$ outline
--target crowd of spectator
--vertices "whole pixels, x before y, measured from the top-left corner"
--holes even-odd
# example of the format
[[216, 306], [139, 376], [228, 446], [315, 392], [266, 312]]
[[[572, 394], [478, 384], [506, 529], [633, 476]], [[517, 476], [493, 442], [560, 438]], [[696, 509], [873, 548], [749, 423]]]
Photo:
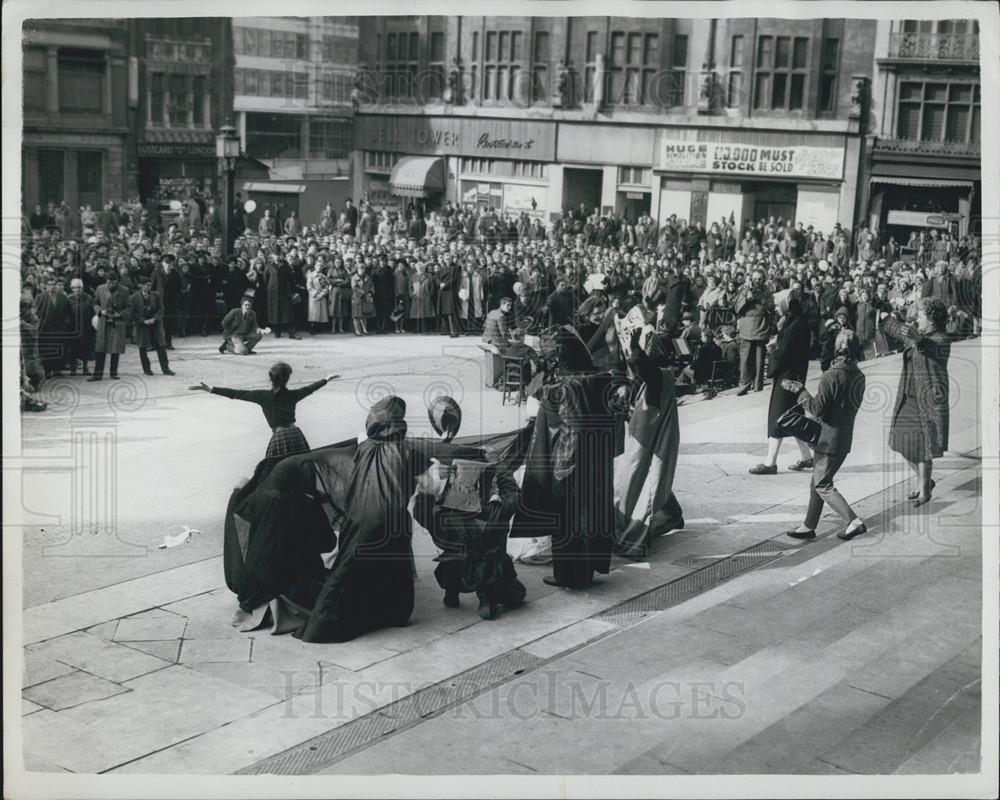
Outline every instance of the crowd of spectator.
[[762, 388], [765, 351], [789, 292], [799, 295], [808, 326], [811, 355], [827, 367], [838, 330], [854, 329], [867, 359], [900, 346], [878, 324], [883, 310], [914, 318], [920, 297], [940, 298], [948, 310], [948, 332], [956, 337], [977, 335], [981, 313], [981, 251], [977, 237], [933, 229], [914, 232], [903, 245], [861, 224], [851, 231], [836, 224], [829, 232], [775, 218], [688, 222], [673, 215], [659, 224], [645, 214], [636, 219], [579, 207], [546, 224], [537, 217], [447, 205], [426, 214], [417, 206], [390, 212], [348, 200], [339, 212], [328, 204], [317, 221], [304, 225], [293, 212], [283, 219], [266, 208], [254, 227], [240, 202], [232, 221], [238, 230], [230, 257], [223, 259], [219, 207], [208, 198], [189, 198], [177, 216], [165, 220], [153, 204], [107, 203], [102, 210], [36, 207], [23, 221], [21, 318], [23, 383], [28, 399], [46, 377], [86, 369], [94, 354], [93, 298], [112, 273], [131, 294], [147, 283], [160, 302], [166, 351], [177, 337], [219, 332], [221, 319], [249, 295], [258, 323], [278, 335], [408, 333], [481, 334], [490, 312], [501, 311], [504, 340], [554, 324], [574, 324], [586, 340], [603, 333], [608, 316], [639, 306], [657, 328], [684, 340], [692, 353], [686, 377], [694, 386], [707, 382], [709, 361], [739, 358], [741, 392]]

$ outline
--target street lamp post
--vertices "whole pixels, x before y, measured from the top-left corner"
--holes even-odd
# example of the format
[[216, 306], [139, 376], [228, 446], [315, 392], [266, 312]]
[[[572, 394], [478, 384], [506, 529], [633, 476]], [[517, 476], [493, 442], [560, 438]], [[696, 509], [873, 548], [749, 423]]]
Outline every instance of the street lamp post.
[[222, 208], [222, 251], [223, 257], [228, 257], [231, 252], [235, 236], [234, 225], [235, 210], [233, 206], [234, 200], [233, 178], [237, 162], [240, 155], [240, 138], [236, 129], [230, 123], [221, 127], [216, 137], [216, 154], [218, 159], [220, 173], [223, 177]]

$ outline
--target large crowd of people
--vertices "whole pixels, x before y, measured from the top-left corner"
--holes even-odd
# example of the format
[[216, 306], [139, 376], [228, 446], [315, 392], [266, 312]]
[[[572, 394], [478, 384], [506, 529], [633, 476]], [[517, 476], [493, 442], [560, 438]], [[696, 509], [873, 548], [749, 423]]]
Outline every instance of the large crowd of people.
[[[862, 226], [825, 232], [777, 219], [661, 222], [569, 209], [547, 226], [534, 218], [452, 206], [424, 214], [420, 206], [389, 213], [348, 201], [338, 214], [329, 205], [313, 225], [265, 211], [254, 230], [239, 205], [232, 255], [223, 259], [215, 209], [190, 200], [180, 218], [164, 224], [141, 205], [108, 204], [101, 214], [82, 215], [78, 233], [68, 213], [38, 210], [25, 220], [21, 300], [22, 408], [37, 410], [39, 385], [67, 369], [100, 381], [108, 354], [113, 379], [129, 339], [137, 346], [144, 371], [152, 375], [147, 351], [156, 350], [163, 374], [172, 375], [167, 354], [177, 337], [221, 333], [220, 356], [252, 354], [262, 336], [413, 334], [477, 335], [488, 348], [532, 361], [526, 393], [538, 403], [524, 430], [457, 440], [462, 410], [447, 397], [428, 410], [440, 440], [410, 439], [402, 399], [388, 396], [373, 406], [360, 439], [312, 450], [295, 423], [295, 404], [336, 376], [290, 391], [288, 363], [271, 367], [271, 388], [248, 391], [199, 384], [190, 388], [259, 404], [274, 434], [251, 480], [233, 492], [226, 520], [226, 580], [241, 604], [235, 624], [247, 630], [270, 622], [309, 641], [343, 641], [379, 627], [406, 624], [413, 607], [410, 500], [419, 495], [413, 513], [442, 551], [436, 575], [452, 608], [462, 592], [476, 592], [484, 620], [522, 603], [526, 594], [506, 550], [507, 536], [544, 540], [530, 563], [552, 563], [548, 584], [578, 590], [608, 571], [612, 553], [642, 559], [655, 535], [684, 526], [683, 512], [671, 489], [679, 444], [676, 394], [704, 387], [713, 394], [727, 365], [737, 396], [761, 390], [772, 377], [767, 459], [750, 473], [774, 475], [781, 441], [796, 438], [800, 457], [790, 469], [812, 472], [808, 513], [789, 537], [812, 539], [825, 502], [844, 519], [843, 540], [868, 532], [866, 525], [834, 487], [834, 477], [850, 452], [865, 381], [857, 362], [901, 349], [904, 366], [888, 445], [910, 463], [918, 482], [913, 504], [926, 505], [933, 489], [932, 462], [948, 448], [947, 364], [951, 342], [980, 332], [980, 251], [977, 237], [917, 232], [902, 246]], [[823, 372], [814, 396], [804, 386], [813, 359]], [[538, 352], [524, 344], [525, 333], [538, 334]]]
[[[799, 294], [809, 356], [828, 367], [837, 331], [850, 328], [859, 336], [863, 359], [903, 348], [880, 321], [882, 312], [895, 311], [912, 320], [920, 297], [940, 298], [947, 310], [947, 333], [960, 337], [978, 333], [980, 314], [980, 246], [976, 237], [931, 229], [912, 233], [904, 245], [861, 224], [852, 232], [836, 224], [829, 232], [779, 219], [688, 221], [671, 216], [659, 225], [646, 214], [634, 220], [579, 207], [545, 225], [536, 217], [452, 206], [425, 213], [416, 206], [392, 212], [348, 201], [339, 213], [328, 204], [317, 221], [304, 225], [293, 212], [283, 220], [267, 208], [255, 226], [240, 206], [233, 221], [238, 233], [230, 256], [223, 258], [217, 205], [200, 197], [187, 199], [179, 215], [163, 220], [154, 205], [107, 203], [98, 214], [86, 207], [74, 215], [64, 203], [26, 216], [22, 254], [22, 349], [27, 389], [36, 391], [45, 377], [68, 371], [86, 373], [93, 360], [99, 377], [106, 353], [111, 355], [112, 378], [127, 340], [137, 343], [147, 372], [146, 350], [157, 350], [164, 373], [170, 372], [166, 357], [176, 337], [221, 332], [229, 343], [234, 325], [243, 341], [268, 330], [276, 336], [399, 333], [479, 334], [502, 311], [506, 340], [515, 329], [532, 334], [550, 325], [573, 324], [585, 339], [608, 334], [609, 311], [641, 305], [659, 328], [686, 340], [692, 357], [686, 380], [695, 385], [708, 383], [712, 366], [700, 352], [735, 360], [740, 393], [763, 388], [767, 348], [789, 290]], [[253, 321], [228, 313], [241, 309], [248, 298]], [[251, 347], [220, 347], [223, 352], [253, 352]], [[142, 303], [129, 301], [148, 282]]]

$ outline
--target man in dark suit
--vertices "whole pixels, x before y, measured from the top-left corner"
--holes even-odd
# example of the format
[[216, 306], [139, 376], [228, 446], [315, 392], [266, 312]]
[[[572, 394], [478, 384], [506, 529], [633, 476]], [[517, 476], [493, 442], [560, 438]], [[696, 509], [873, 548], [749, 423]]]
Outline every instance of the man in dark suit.
[[140, 281], [140, 289], [131, 295], [129, 302], [130, 311], [129, 315], [135, 326], [135, 342], [139, 350], [140, 360], [144, 375], [154, 375], [147, 352], [150, 348], [156, 351], [163, 375], [174, 375], [170, 368], [165, 348], [165, 335], [163, 323], [163, 302], [158, 292], [152, 291], [150, 279], [143, 277]]
[[660, 324], [663, 332], [672, 335], [680, 323], [684, 307], [692, 305], [693, 298], [690, 280], [679, 272], [678, 268], [674, 267], [664, 277], [661, 284], [663, 313]]
[[221, 324], [223, 332], [224, 340], [218, 351], [223, 354], [230, 351], [238, 355], [255, 355], [253, 348], [259, 342], [263, 335], [259, 329], [255, 313], [252, 309], [253, 305], [253, 297], [246, 295], [242, 300], [240, 307], [230, 310], [223, 319]]
[[38, 336], [39, 352], [46, 377], [59, 375], [66, 363], [68, 355], [68, 336], [73, 324], [71, 307], [65, 293], [54, 275], [49, 275], [45, 283], [45, 291], [38, 294], [34, 301], [34, 311], [38, 320]]
[[173, 254], [168, 254], [163, 257], [161, 264], [152, 272], [150, 289], [159, 294], [163, 302], [163, 324], [165, 336], [165, 347], [169, 350], [173, 349], [172, 340], [180, 307], [182, 295], [182, 283], [181, 278], [175, 267], [175, 260]]
[[753, 388], [757, 392], [763, 390], [765, 348], [770, 332], [771, 311], [773, 304], [771, 297], [764, 287], [764, 276], [759, 270], [755, 270], [737, 296], [735, 307], [740, 344], [740, 387], [737, 394], [743, 396]]

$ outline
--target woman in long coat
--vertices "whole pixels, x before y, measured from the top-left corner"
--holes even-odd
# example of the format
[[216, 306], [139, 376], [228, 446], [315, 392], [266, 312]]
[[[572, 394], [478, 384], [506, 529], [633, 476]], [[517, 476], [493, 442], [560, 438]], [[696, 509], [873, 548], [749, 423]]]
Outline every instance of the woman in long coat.
[[449, 334], [452, 338], [457, 338], [459, 334], [456, 329], [456, 318], [458, 314], [458, 294], [461, 284], [461, 272], [458, 266], [453, 264], [442, 264], [435, 276], [438, 289], [437, 298], [437, 313], [439, 317], [444, 318]]
[[[767, 421], [768, 451], [765, 461], [749, 470], [750, 474], [759, 475], [777, 474], [777, 459], [783, 436], [777, 427], [778, 418], [797, 403], [797, 394], [784, 389], [781, 384], [783, 378], [805, 384], [809, 361], [810, 339], [808, 323], [802, 313], [801, 299], [793, 294], [788, 300], [786, 313], [780, 318], [776, 345], [770, 358], [769, 376], [773, 381]], [[800, 459], [788, 468], [793, 471], [803, 471], [813, 468], [813, 458], [808, 446], [799, 439], [794, 439], [800, 451]]]
[[433, 297], [433, 278], [426, 273], [426, 265], [419, 261], [416, 266], [416, 273], [411, 277], [410, 286], [410, 295], [409, 316], [416, 321], [416, 332], [421, 333], [427, 332], [433, 323], [435, 312]]
[[375, 314], [374, 299], [374, 284], [372, 280], [366, 273], [365, 265], [359, 261], [355, 274], [351, 277], [352, 307], [351, 311], [353, 320], [355, 335], [359, 336], [368, 335], [366, 320]]
[[318, 262], [307, 275], [307, 286], [309, 298], [308, 315], [311, 331], [313, 335], [320, 326], [329, 323], [329, 305], [330, 283], [325, 273], [323, 262]]
[[392, 268], [383, 255], [381, 256], [373, 277], [376, 326], [377, 331], [381, 333], [388, 332], [391, 324], [390, 317], [393, 311], [395, 295], [395, 279]]
[[268, 265], [265, 274], [265, 282], [267, 294], [267, 316], [268, 324], [274, 331], [276, 337], [280, 338], [283, 329], [289, 329], [289, 338], [298, 339], [295, 329], [294, 312], [292, 297], [294, 290], [294, 276], [292, 268], [284, 258], [274, 257]]
[[329, 311], [332, 333], [346, 333], [346, 322], [350, 314], [349, 306], [350, 302], [350, 279], [341, 258], [337, 257], [334, 261], [328, 276], [330, 285], [329, 304]]
[[393, 274], [394, 308], [393, 316], [396, 328], [396, 332], [400, 333], [404, 332], [405, 320], [408, 313], [410, 302], [410, 274], [406, 263], [402, 258], [396, 261], [396, 267]]
[[592, 583], [594, 572], [608, 574], [615, 530], [613, 463], [615, 452], [615, 412], [612, 406], [612, 374], [598, 371], [585, 345], [571, 326], [562, 326], [543, 333], [541, 350], [549, 365], [541, 378], [540, 403], [526, 460], [526, 470], [522, 485], [522, 503], [513, 520], [512, 538], [552, 536], [553, 576], [543, 579], [547, 584], [572, 588], [585, 588]]
[[888, 334], [904, 343], [903, 364], [889, 438], [889, 447], [904, 457], [918, 478], [919, 489], [908, 496], [916, 507], [930, 502], [935, 483], [932, 478], [932, 460], [941, 457], [948, 448], [949, 432], [949, 388], [948, 361], [950, 354], [950, 342], [945, 330], [948, 310], [941, 301], [934, 298], [922, 298], [917, 304], [917, 325], [905, 324], [883, 312], [882, 325]]

